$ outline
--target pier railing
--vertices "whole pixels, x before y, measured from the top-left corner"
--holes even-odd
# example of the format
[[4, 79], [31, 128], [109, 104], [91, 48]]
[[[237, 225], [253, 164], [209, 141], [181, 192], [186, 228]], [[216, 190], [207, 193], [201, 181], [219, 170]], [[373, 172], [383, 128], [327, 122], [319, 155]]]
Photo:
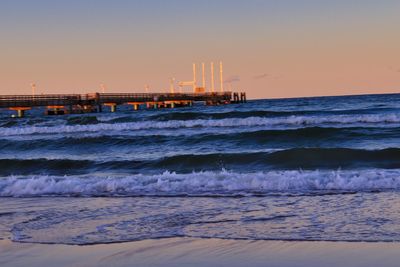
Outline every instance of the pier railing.
[[29, 107], [42, 106], [63, 105], [74, 105], [80, 102], [81, 96], [72, 94], [70, 95], [47, 94], [45, 95], [0, 95], [0, 108], [19, 107]]
[[178, 101], [182, 100], [195, 101], [230, 101], [232, 93], [230, 92], [225, 92], [221, 93], [219, 92], [217, 93], [203, 93], [199, 94], [193, 93], [146, 93], [108, 94], [99, 94], [98, 99], [100, 103], [105, 103], [110, 102], [114, 103], [121, 104], [128, 102], [136, 102], [167, 101]]
[[32, 95], [0, 95], [0, 108], [23, 107], [55, 106], [91, 105], [101, 105], [105, 103], [109, 103], [122, 104], [130, 102], [174, 101], [186, 100], [189, 101], [210, 101], [214, 102], [223, 101], [230, 101], [232, 96], [232, 92], [216, 92], [212, 93], [103, 93], [81, 94], [54, 94]]

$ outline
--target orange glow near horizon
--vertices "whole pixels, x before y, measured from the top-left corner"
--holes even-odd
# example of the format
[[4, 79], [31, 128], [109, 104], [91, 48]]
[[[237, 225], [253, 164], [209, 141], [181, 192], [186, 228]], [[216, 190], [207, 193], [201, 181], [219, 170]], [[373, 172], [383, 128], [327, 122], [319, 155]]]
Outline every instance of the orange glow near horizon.
[[[162, 13], [163, 3], [156, 1], [146, 4], [119, 2], [115, 5], [93, 2], [91, 6], [83, 6], [96, 13], [75, 14], [84, 7], [77, 1], [73, 1], [67, 6], [52, 6], [54, 13], [45, 13], [32, 18], [26, 15], [35, 8], [0, 4], [0, 10], [10, 10], [9, 15], [0, 16], [0, 29], [4, 33], [0, 47], [0, 94], [32, 94], [31, 84], [36, 83], [36, 93], [84, 93], [102, 90], [99, 84], [104, 84], [108, 92], [144, 92], [146, 83], [153, 92], [170, 92], [170, 78], [175, 77], [177, 82], [190, 80], [192, 76], [191, 63], [196, 61], [199, 70], [202, 62], [206, 62], [206, 85], [210, 91], [210, 62], [224, 61], [224, 71], [225, 87], [247, 92], [248, 98], [277, 98], [311, 96], [381, 93], [400, 93], [400, 37], [398, 33], [400, 3], [385, 0], [380, 3], [349, 1], [325, 5], [311, 1], [285, 1], [281, 4], [254, 0], [246, 4], [235, 1], [221, 1], [228, 5], [229, 15], [220, 16], [227, 7], [220, 3], [213, 7], [215, 13], [194, 13], [206, 9], [205, 5], [178, 3], [172, 0], [170, 9]], [[218, 65], [215, 69], [215, 89], [219, 89]], [[50, 2], [40, 0], [42, 8], [46, 9]], [[192, 17], [181, 14], [186, 12], [196, 14]]]

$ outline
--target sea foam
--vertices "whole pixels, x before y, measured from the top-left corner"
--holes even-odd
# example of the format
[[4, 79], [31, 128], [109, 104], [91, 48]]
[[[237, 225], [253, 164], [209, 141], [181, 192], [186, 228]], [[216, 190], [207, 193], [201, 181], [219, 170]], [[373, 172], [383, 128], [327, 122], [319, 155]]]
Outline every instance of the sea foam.
[[0, 197], [9, 197], [64, 196], [180, 196], [227, 196], [266, 195], [272, 193], [320, 193], [324, 191], [352, 191], [400, 190], [400, 170], [369, 169], [371, 170], [333, 171], [303, 171], [299, 170], [244, 173], [231, 172], [224, 170], [216, 172], [207, 171], [184, 174], [179, 174], [167, 171], [156, 175], [132, 175], [107, 177], [93, 176], [15, 176], [0, 178]]

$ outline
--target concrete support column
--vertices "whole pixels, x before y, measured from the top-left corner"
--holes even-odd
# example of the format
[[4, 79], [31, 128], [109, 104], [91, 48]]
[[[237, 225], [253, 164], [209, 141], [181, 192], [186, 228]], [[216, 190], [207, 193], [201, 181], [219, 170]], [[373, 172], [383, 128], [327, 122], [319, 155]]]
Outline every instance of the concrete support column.
[[149, 108], [151, 107], [151, 102], [129, 102], [126, 104], [128, 104], [133, 106], [133, 110], [136, 111], [140, 109], [140, 105], [142, 104], [146, 104], [146, 107]]
[[25, 110], [19, 109], [18, 111], [17, 109], [17, 114], [18, 118], [23, 118], [25, 114]]
[[108, 102], [110, 103], [105, 103], [102, 105], [110, 107], [110, 111], [113, 113], [115, 113], [117, 110], [117, 105], [116, 103]]
[[12, 117], [24, 118], [23, 117], [25, 116], [25, 112], [26, 110], [30, 110], [30, 108], [28, 107], [10, 107], [9, 110], [16, 111], [17, 113], [17, 115], [12, 115]]
[[243, 91], [240, 95], [241, 101], [242, 103], [246, 103], [247, 102], [246, 97], [246, 93], [244, 92]]

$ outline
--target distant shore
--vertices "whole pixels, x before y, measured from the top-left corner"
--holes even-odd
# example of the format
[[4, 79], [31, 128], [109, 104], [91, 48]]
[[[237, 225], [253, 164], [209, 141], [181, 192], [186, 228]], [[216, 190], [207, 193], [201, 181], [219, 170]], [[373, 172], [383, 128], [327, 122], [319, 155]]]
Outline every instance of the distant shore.
[[115, 267], [124, 266], [239, 266], [305, 266], [309, 267], [316, 266], [320, 267], [327, 266], [361, 266], [365, 267], [386, 266], [397, 266], [400, 261], [400, 243], [333, 242], [306, 242], [229, 240], [214, 239], [170, 238], [171, 239], [148, 240], [133, 242], [84, 246], [30, 244], [16, 243], [6, 240], [0, 240], [0, 266], [28, 266], [32, 267], [51, 266], [111, 266]]

